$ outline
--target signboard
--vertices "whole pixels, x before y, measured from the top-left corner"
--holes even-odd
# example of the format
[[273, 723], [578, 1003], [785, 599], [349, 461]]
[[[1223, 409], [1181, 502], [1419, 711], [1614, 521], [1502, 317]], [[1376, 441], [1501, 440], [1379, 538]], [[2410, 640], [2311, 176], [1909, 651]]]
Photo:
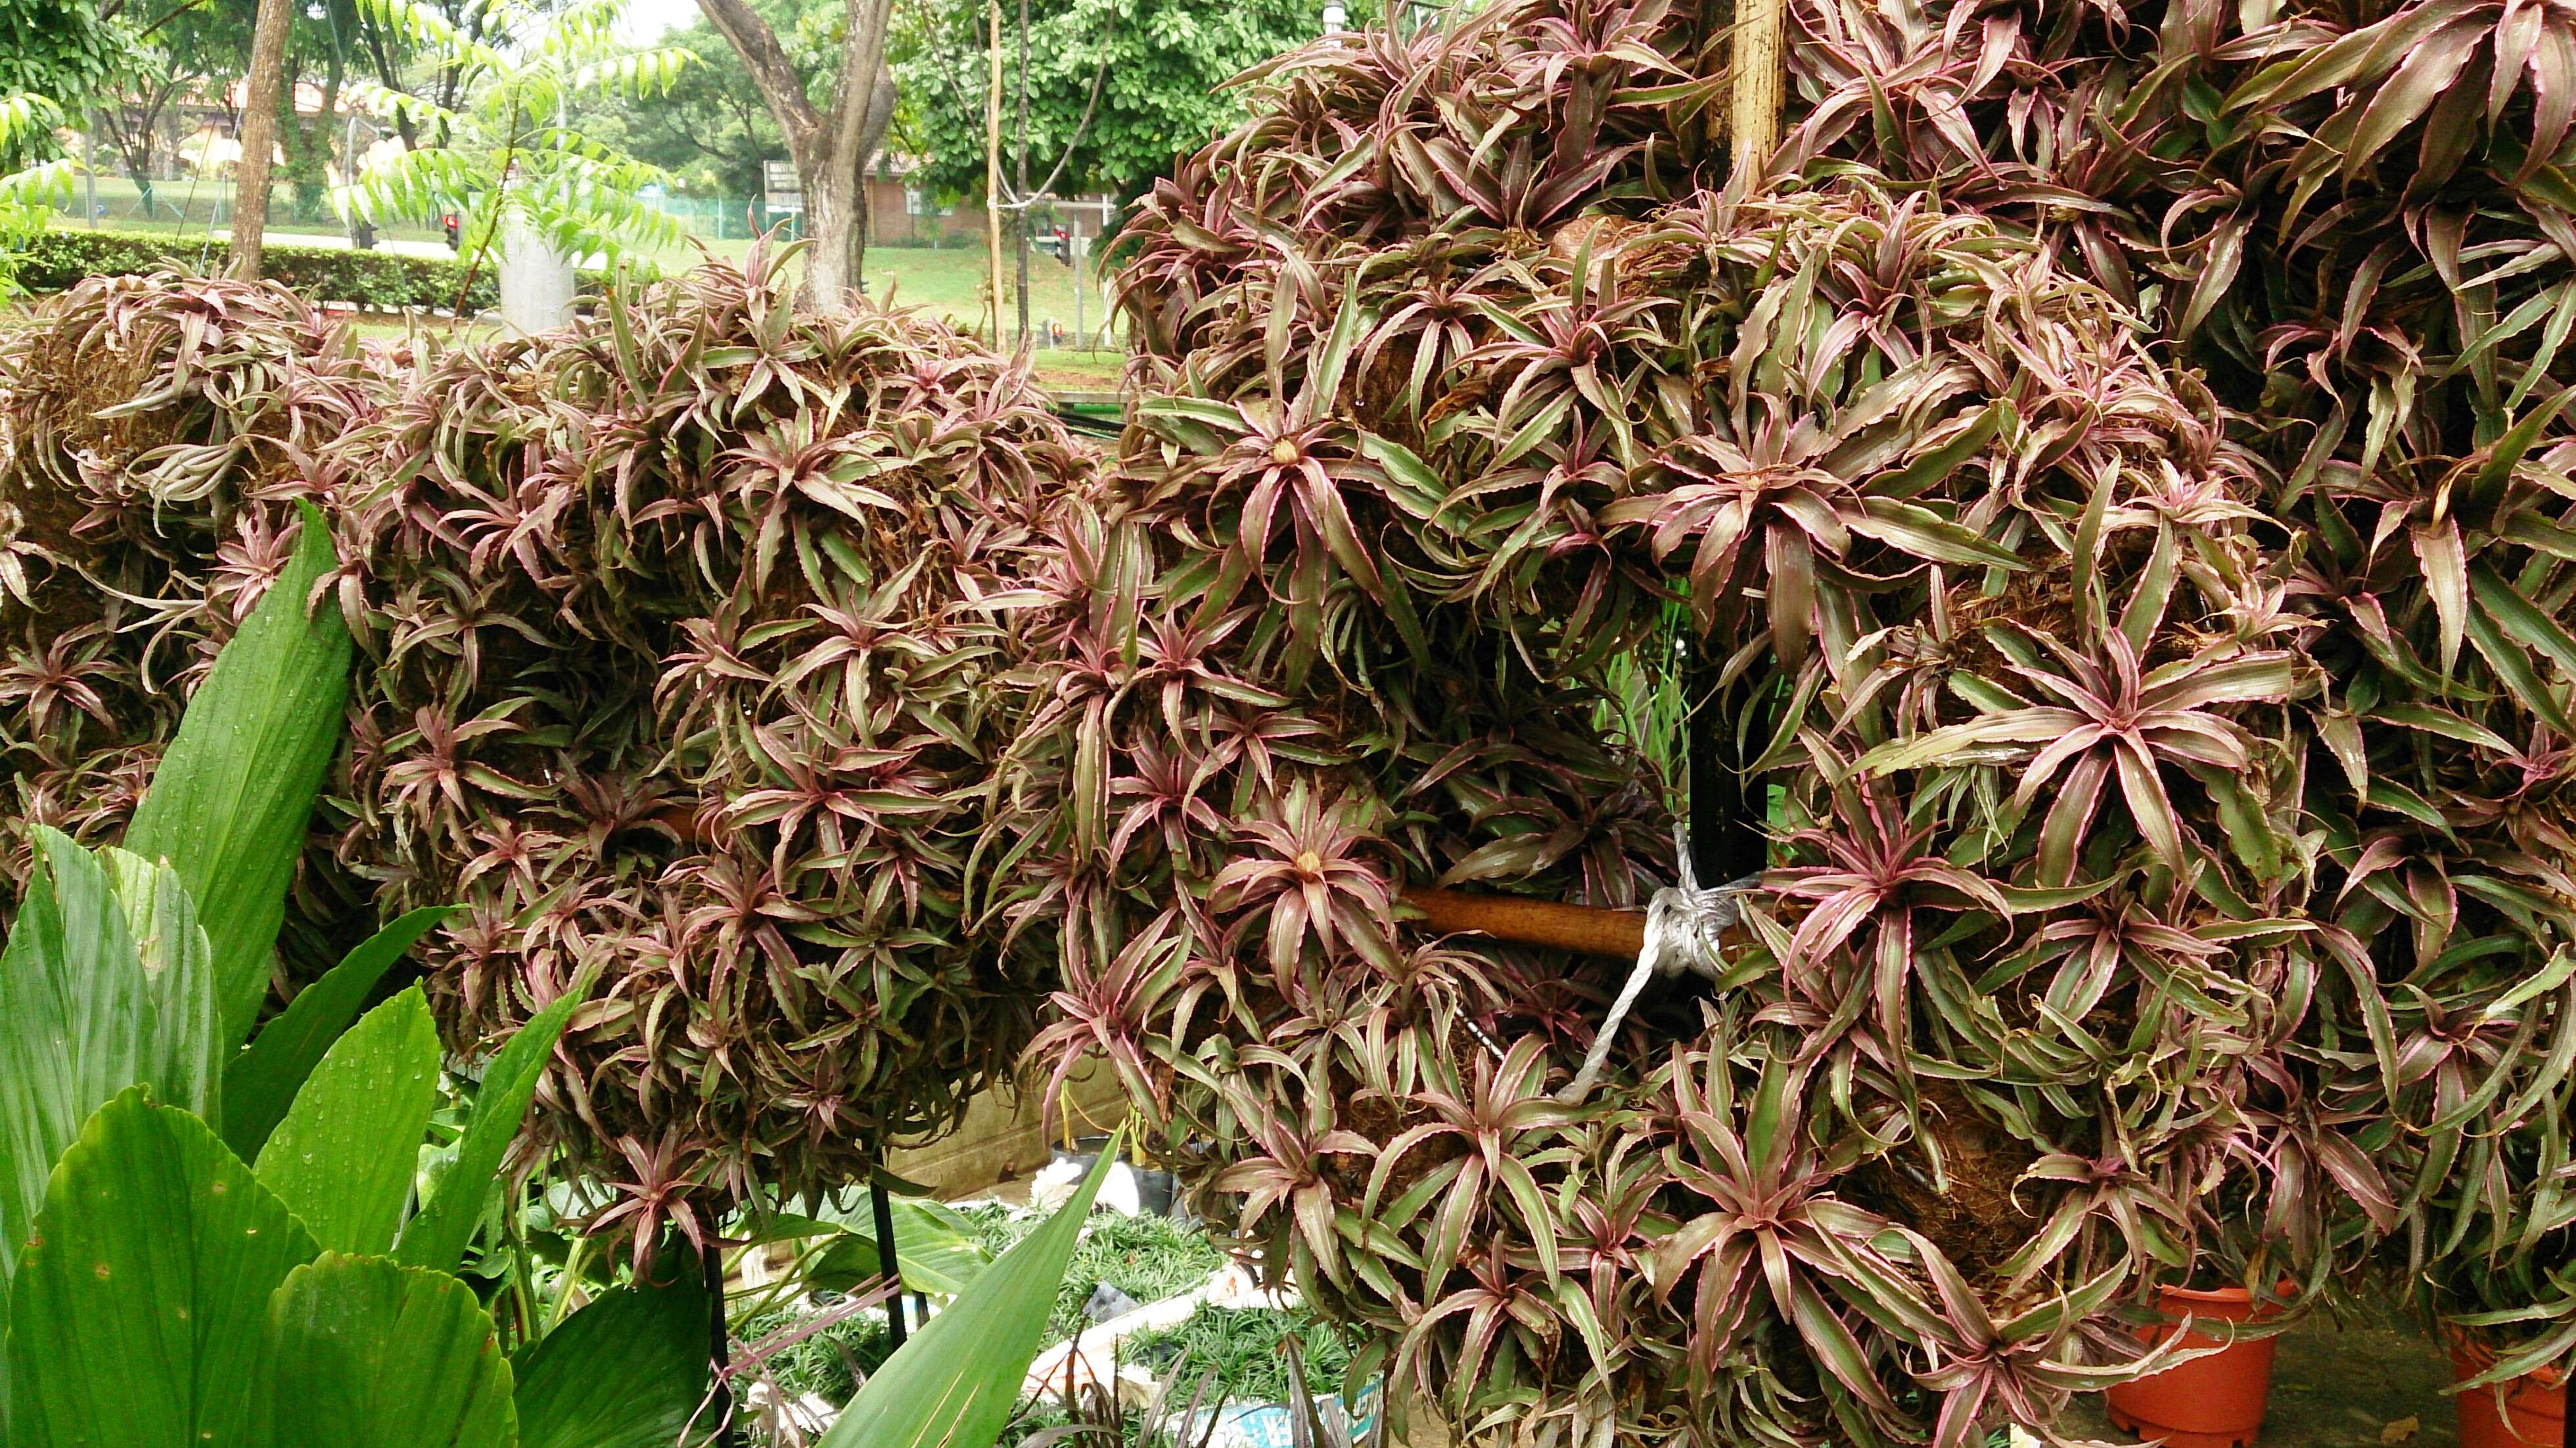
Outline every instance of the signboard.
[[769, 160], [763, 166], [764, 190], [764, 206], [769, 212], [802, 214], [804, 207], [801, 192], [801, 183], [794, 165], [791, 161]]

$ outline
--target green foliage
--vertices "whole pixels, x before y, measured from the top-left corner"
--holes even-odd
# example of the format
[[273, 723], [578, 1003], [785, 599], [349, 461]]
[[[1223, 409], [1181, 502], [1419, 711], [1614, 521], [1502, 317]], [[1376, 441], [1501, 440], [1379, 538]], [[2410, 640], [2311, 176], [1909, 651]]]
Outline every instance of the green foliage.
[[190, 1110], [209, 1110], [218, 1099], [214, 1068], [221, 1040], [209, 948], [173, 872], [116, 851], [104, 862], [52, 830], [38, 830], [36, 870], [0, 958], [0, 1313], [5, 1313], [19, 1247], [31, 1237], [55, 1164], [97, 1108], [137, 1085]]
[[519, 1448], [674, 1448], [699, 1418], [708, 1378], [707, 1299], [697, 1277], [682, 1269], [671, 1286], [630, 1285], [606, 1292], [527, 1351], [513, 1365]]
[[[490, 1317], [465, 1284], [447, 1273], [332, 1248], [382, 1251], [393, 1242], [434, 1098], [439, 1047], [418, 989], [401, 992], [329, 1045], [250, 1169], [192, 1111], [152, 1101], [156, 1088], [211, 1115], [233, 1033], [218, 1017], [218, 963], [178, 869], [111, 848], [95, 858], [55, 830], [36, 829], [41, 858], [0, 961], [0, 1056], [10, 1068], [0, 1087], [0, 1227], [17, 1254], [0, 1373], [15, 1447], [373, 1444], [385, 1448], [507, 1448], [516, 1441], [511, 1381]], [[227, 751], [267, 736], [315, 686], [276, 667], [311, 644], [302, 583], [270, 589], [196, 692], [144, 819], [161, 837], [196, 842], [312, 808], [309, 769], [233, 770]], [[610, 1292], [596, 1320], [574, 1315], [560, 1349], [533, 1362], [548, 1442], [635, 1441], [684, 1419], [702, 1395], [707, 1369], [688, 1338], [704, 1304], [691, 1291], [677, 1304]], [[471, 1226], [545, 1050], [573, 1004], [569, 995], [530, 1042], [497, 1060], [462, 1153], [476, 1180], [450, 1186], [425, 1228], [423, 1255], [451, 1254], [457, 1219]], [[241, 896], [279, 883], [258, 852], [216, 847], [200, 852], [211, 897]], [[64, 1144], [62, 1125], [104, 1092], [117, 1092]], [[328, 553], [315, 526], [302, 555], [308, 581]], [[176, 817], [181, 808], [221, 813], [214, 827]], [[24, 1194], [31, 1179], [42, 1192], [30, 1231]], [[296, 1024], [298, 1036], [319, 1031], [324, 1011]]]
[[275, 943], [322, 779], [344, 738], [343, 708], [348, 694], [351, 644], [345, 623], [328, 601], [312, 604], [324, 578], [337, 564], [327, 520], [310, 501], [299, 501], [300, 524], [294, 551], [198, 689], [205, 706], [178, 728], [128, 826], [126, 846], [146, 858], [170, 862], [187, 890], [214, 953], [217, 997], [228, 1047], [248, 1037], [269, 982]]
[[[775, 1216], [760, 1221], [756, 1239], [803, 1238], [806, 1251], [792, 1276], [809, 1290], [853, 1292], [874, 1284], [881, 1276], [871, 1201], [866, 1189], [852, 1189], [827, 1200], [814, 1218]], [[1005, 1245], [980, 1239], [972, 1217], [933, 1201], [897, 1196], [888, 1202], [899, 1268], [906, 1290], [948, 1297], [960, 1292]]]
[[[469, 286], [466, 263], [457, 259], [421, 257], [382, 251], [271, 244], [263, 252], [263, 276], [314, 303], [339, 303], [379, 312], [455, 309], [461, 296], [468, 315], [498, 306], [497, 280], [489, 263], [476, 270]], [[145, 276], [168, 269], [204, 275], [221, 269], [224, 247], [211, 240], [154, 233], [56, 228], [30, 238], [19, 261], [18, 282], [32, 292], [64, 290], [89, 277]], [[597, 274], [589, 274], [589, 285], [598, 285]]]
[[380, 1256], [391, 1250], [412, 1185], [417, 1148], [435, 1104], [439, 1049], [424, 998], [415, 986], [376, 1007], [336, 1041], [298, 1093], [287, 1114], [264, 1144], [254, 1164], [262, 1182], [281, 1197], [325, 1251]]
[[[787, 157], [786, 143], [739, 54], [700, 14], [693, 13], [685, 24], [666, 33], [662, 43], [692, 57], [676, 68], [665, 89], [648, 96], [608, 95], [588, 99], [577, 113], [584, 132], [666, 172], [674, 186], [695, 194], [736, 200], [760, 196], [764, 186], [764, 162]], [[827, 0], [755, 0], [752, 8], [771, 25], [810, 95], [825, 94], [838, 74], [840, 27], [846, 21], [846, 7]]]
[[[1094, 1221], [1075, 1249], [1049, 1319], [1047, 1342], [1061, 1342], [1091, 1324], [1085, 1308], [1098, 1286], [1111, 1286], [1142, 1305], [1203, 1287], [1229, 1260], [1200, 1228], [1170, 1218], [1148, 1215], [1105, 1214]], [[1000, 1254], [1034, 1229], [1043, 1219], [993, 1203], [961, 1209], [986, 1252]]]
[[[130, 28], [117, 22], [114, 11], [82, 0], [12, 0], [0, 5], [0, 97], [41, 96], [76, 111], [108, 96], [130, 53]], [[0, 169], [13, 169], [53, 151], [51, 137], [0, 136]]]
[[1066, 1339], [1090, 1323], [1084, 1309], [1097, 1287], [1108, 1284], [1142, 1305], [1201, 1288], [1226, 1264], [1226, 1257], [1198, 1227], [1161, 1216], [1109, 1214], [1094, 1222], [1076, 1249], [1058, 1291], [1055, 1309], [1049, 1320], [1049, 1341]]
[[328, 1250], [290, 1272], [275, 1293], [269, 1316], [265, 1390], [268, 1439], [277, 1448], [514, 1448], [518, 1440], [511, 1371], [495, 1343], [492, 1320], [465, 1285], [446, 1274]]
[[224, 1136], [230, 1148], [247, 1159], [255, 1157], [329, 1047], [357, 1019], [378, 981], [426, 932], [453, 913], [444, 907], [428, 907], [407, 913], [357, 946], [339, 965], [299, 992], [224, 1069]]
[[434, 141], [370, 164], [332, 197], [340, 213], [379, 223], [398, 217], [428, 220], [447, 213], [463, 218], [465, 255], [486, 258], [508, 228], [524, 227], [566, 256], [621, 255], [628, 243], [677, 244], [676, 223], [637, 200], [639, 189], [665, 179], [655, 171], [583, 134], [566, 122], [573, 106], [596, 96], [647, 96], [665, 90], [690, 57], [675, 49], [630, 51], [616, 35], [624, 0], [580, 0], [559, 10], [499, 0], [477, 7], [476, 25], [464, 28], [425, 0], [364, 0], [378, 22], [413, 43], [446, 78], [454, 97], [446, 100], [382, 86], [360, 86], [366, 106]]
[[265, 1448], [272, 1441], [261, 1428], [272, 1293], [319, 1248], [283, 1205], [192, 1113], [153, 1103], [139, 1086], [98, 1110], [56, 1169], [30, 1244], [21, 1259], [8, 1343], [15, 1448], [75, 1448], [108, 1443], [143, 1448]]
[[569, 992], [535, 1015], [496, 1052], [483, 1070], [466, 1130], [437, 1188], [403, 1230], [397, 1257], [404, 1262], [447, 1272], [456, 1272], [493, 1196], [508, 1150], [519, 1132], [545, 1064], [582, 997]]
[[[882, 1309], [848, 1315], [767, 1354], [762, 1361], [763, 1375], [791, 1400], [811, 1393], [834, 1405], [846, 1404], [866, 1375], [872, 1374], [893, 1353], [890, 1334]], [[738, 1323], [735, 1335], [750, 1345], [801, 1329], [812, 1319], [812, 1308], [770, 1312]]]
[[[1097, 107], [1056, 188], [1058, 196], [1106, 190], [1127, 198], [1141, 192], [1183, 155], [1242, 119], [1242, 99], [1225, 85], [1237, 74], [1316, 37], [1321, 10], [1308, 0], [1033, 0], [1026, 80], [1029, 99], [1028, 147], [1032, 185], [1042, 181], [1075, 138], [1096, 74], [1104, 76]], [[904, 102], [902, 142], [927, 160], [923, 180], [949, 194], [981, 194], [984, 178], [986, 43], [982, 0], [935, 0], [899, 10], [894, 56]], [[1005, 147], [1016, 149], [1020, 54], [1015, 5], [1004, 5]], [[1006, 176], [1013, 173], [1015, 150], [1005, 149]], [[1376, 7], [1354, 6], [1356, 22]]]
[[946, 1309], [932, 1318], [864, 1384], [818, 1443], [818, 1448], [988, 1448], [1002, 1432], [1019, 1400], [1023, 1378], [1045, 1332], [1050, 1306], [1115, 1152], [1105, 1152], [1071, 1199], [976, 1278]]
[[1339, 1392], [1355, 1346], [1341, 1328], [1304, 1310], [1203, 1306], [1179, 1326], [1136, 1334], [1119, 1343], [1121, 1360], [1143, 1363], [1160, 1378], [1170, 1378], [1187, 1391], [1214, 1373], [1212, 1396], [1219, 1400], [1282, 1403], [1289, 1400], [1291, 1382], [1285, 1348], [1289, 1337], [1297, 1339], [1308, 1382], [1317, 1392]]

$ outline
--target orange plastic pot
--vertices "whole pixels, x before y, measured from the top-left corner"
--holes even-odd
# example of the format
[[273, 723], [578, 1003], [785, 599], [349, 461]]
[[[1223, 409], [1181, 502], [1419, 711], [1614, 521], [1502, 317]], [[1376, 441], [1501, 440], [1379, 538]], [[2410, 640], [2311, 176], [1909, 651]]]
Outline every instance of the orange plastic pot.
[[[2564, 1374], [2552, 1369], [2541, 1369], [2500, 1385], [2463, 1390], [2455, 1395], [2460, 1448], [2557, 1448], [2566, 1441], [2567, 1391]], [[2464, 1381], [2494, 1366], [2494, 1356], [2473, 1343], [2455, 1342], [2450, 1351], [2457, 1381]]]
[[[2106, 1390], [2106, 1410], [2114, 1424], [2143, 1438], [2159, 1438], [2176, 1448], [2242, 1448], [2255, 1442], [2267, 1409], [2276, 1344], [2273, 1338], [2232, 1341], [2195, 1330], [2183, 1334], [2183, 1348], [2220, 1348], [2214, 1353]], [[2185, 1315], [2202, 1322], [2254, 1322], [2277, 1315], [2277, 1307], [2257, 1307], [2249, 1290], [2239, 1287], [2204, 1290], [2162, 1288], [2158, 1307], [2169, 1323], [2141, 1332], [2151, 1347], [2176, 1333]]]

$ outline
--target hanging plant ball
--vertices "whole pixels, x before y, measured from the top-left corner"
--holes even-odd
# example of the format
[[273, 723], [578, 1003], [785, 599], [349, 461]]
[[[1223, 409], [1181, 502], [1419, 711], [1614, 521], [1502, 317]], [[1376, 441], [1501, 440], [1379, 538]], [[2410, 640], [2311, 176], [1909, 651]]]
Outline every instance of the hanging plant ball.
[[791, 312], [771, 264], [753, 274], [711, 263], [674, 282], [620, 292], [597, 322], [456, 351], [427, 367], [388, 411], [354, 553], [368, 599], [352, 859], [383, 881], [385, 911], [451, 902], [461, 909], [426, 945], [431, 999], [459, 1045], [499, 1036], [568, 991], [584, 996], [539, 1095], [538, 1129], [616, 1189], [606, 1220], [632, 1229], [641, 1252], [670, 1220], [694, 1237], [756, 1184], [787, 1192], [860, 1180], [890, 1138], [946, 1128], [1026, 1043], [1050, 976], [1042, 955], [975, 923], [1029, 887], [996, 826], [1014, 807], [994, 786], [996, 757], [1014, 732], [1037, 576], [1058, 565], [1040, 529], [1086, 476], [1086, 463], [1019, 368], [942, 326], [907, 314]]
[[[88, 843], [118, 840], [194, 688], [293, 551], [299, 499], [336, 513], [341, 494], [325, 453], [370, 418], [389, 364], [362, 346], [345, 325], [286, 288], [170, 273], [90, 279], [32, 307], [32, 315], [0, 331], [0, 697], [11, 859], [23, 866], [29, 827], [50, 824]], [[289, 978], [310, 979], [364, 934], [366, 889], [332, 861], [337, 818], [326, 805], [293, 886], [280, 953]]]
[[[2001, 1423], [2051, 1424], [2070, 1396], [2142, 1369], [2123, 1315], [2158, 1282], [2205, 1276], [2308, 1291], [2356, 1251], [2334, 1228], [2381, 1182], [2340, 1119], [2312, 1110], [2317, 1048], [2299, 1037], [2331, 953], [2307, 926], [2298, 708], [2320, 685], [2261, 504], [2267, 476], [2202, 380], [2161, 353], [2132, 307], [2030, 228], [1847, 161], [1730, 182], [1709, 110], [1725, 93], [1706, 27], [1673, 9], [1535, 0], [1397, 37], [1337, 37], [1255, 73], [1248, 123], [1181, 165], [1126, 228], [1122, 302], [1145, 352], [1114, 488], [1087, 507], [1065, 670], [1014, 757], [1055, 804], [1066, 980], [1037, 1057], [1055, 1068], [1105, 1052], [1216, 1219], [1330, 1311], [1378, 1336], [1391, 1371], [1469, 1432], [1568, 1443], [1972, 1443]], [[1436, 886], [1617, 908], [1655, 903], [1660, 938], [1707, 932], [1601, 1036], [1632, 965], [1435, 932], [1409, 900]], [[1753, 842], [1744, 888], [1696, 902], [1669, 897], [1686, 753], [1737, 785], [1722, 851]]]

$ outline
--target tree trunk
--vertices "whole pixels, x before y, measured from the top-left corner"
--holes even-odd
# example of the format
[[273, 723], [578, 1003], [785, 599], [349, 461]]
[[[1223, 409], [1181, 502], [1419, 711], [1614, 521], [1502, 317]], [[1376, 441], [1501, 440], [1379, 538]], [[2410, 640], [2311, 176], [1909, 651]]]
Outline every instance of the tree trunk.
[[799, 295], [800, 305], [817, 310], [846, 309], [857, 293], [862, 274], [868, 196], [866, 175], [894, 112], [896, 92], [890, 73], [881, 63], [867, 108], [855, 129], [839, 135], [818, 131], [805, 146], [791, 145], [805, 202], [804, 230], [809, 243], [805, 280]]
[[811, 168], [799, 165], [804, 206], [803, 223], [809, 246], [801, 300], [813, 308], [830, 309], [854, 287], [857, 281], [857, 219], [865, 198], [859, 178], [823, 164]]
[[292, 0], [260, 0], [256, 16], [250, 67], [240, 129], [242, 154], [237, 166], [228, 271], [236, 278], [253, 281], [260, 277], [272, 158], [278, 143], [280, 105], [289, 28], [293, 17]]
[[768, 23], [743, 0], [698, 0], [713, 28], [735, 49], [786, 138], [805, 198], [805, 231], [811, 245], [798, 305], [817, 310], [840, 310], [851, 305], [859, 277], [866, 201], [866, 172], [893, 114], [897, 92], [884, 58], [890, 0], [847, 0], [847, 23], [839, 73], [828, 105], [818, 109], [807, 95], [802, 78]]

